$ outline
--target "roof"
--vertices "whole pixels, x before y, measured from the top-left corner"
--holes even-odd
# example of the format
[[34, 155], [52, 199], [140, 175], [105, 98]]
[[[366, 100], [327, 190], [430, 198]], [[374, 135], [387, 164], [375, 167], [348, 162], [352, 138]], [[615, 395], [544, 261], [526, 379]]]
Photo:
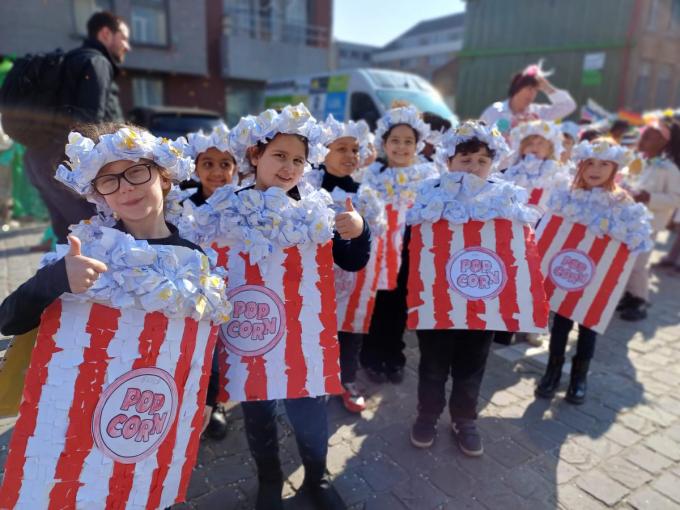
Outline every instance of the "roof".
[[389, 49], [398, 41], [404, 38], [422, 34], [428, 34], [433, 32], [437, 32], [454, 28], [460, 27], [464, 26], [465, 12], [461, 12], [450, 15], [421, 21], [402, 34], [394, 39], [383, 48], [385, 49]]

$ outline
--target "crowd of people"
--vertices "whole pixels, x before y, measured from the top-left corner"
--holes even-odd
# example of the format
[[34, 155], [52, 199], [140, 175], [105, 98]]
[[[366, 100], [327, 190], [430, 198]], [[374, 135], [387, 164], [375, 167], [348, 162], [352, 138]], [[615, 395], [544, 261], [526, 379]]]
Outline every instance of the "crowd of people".
[[[69, 242], [58, 261], [47, 264], [0, 305], [0, 329], [4, 335], [20, 335], [40, 325], [42, 311], [63, 294], [80, 294], [96, 301], [107, 265], [81, 248], [81, 240], [67, 229], [70, 223], [85, 222], [97, 231], [104, 225], [154, 245], [181, 246], [207, 253], [217, 250], [216, 264], [226, 268], [228, 286], [278, 279], [267, 267], [267, 260], [285, 255], [285, 270], [297, 275], [318, 270], [320, 284], [327, 268], [318, 251], [315, 268], [290, 255], [291, 246], [331, 246], [337, 302], [321, 304], [337, 318], [337, 343], [325, 344], [323, 332], [313, 335], [303, 304], [287, 326], [337, 359], [340, 386], [337, 391], [303, 392], [280, 399], [265, 399], [267, 353], [254, 355], [245, 376], [233, 371], [235, 349], [223, 327], [214, 351], [203, 425], [213, 437], [224, 437], [228, 419], [218, 405], [241, 376], [245, 430], [258, 475], [257, 509], [281, 509], [283, 483], [275, 415], [277, 401], [282, 401], [296, 438], [306, 477], [301, 489], [320, 508], [345, 508], [325, 471], [328, 446], [327, 393], [338, 393], [348, 413], [362, 413], [367, 403], [356, 377], [360, 367], [374, 384], [400, 384], [405, 377], [404, 333], [415, 303], [409, 296], [417, 285], [447, 286], [447, 282], [425, 280], [413, 262], [424, 241], [419, 225], [443, 220], [459, 226], [501, 218], [533, 228], [552, 211], [571, 209], [572, 217], [621, 242], [636, 259], [617, 310], [624, 321], [644, 320], [649, 306], [649, 255], [656, 235], [666, 227], [675, 228], [680, 202], [680, 122], [675, 112], [650, 113], [640, 130], [618, 122], [606, 127], [560, 121], [577, 107], [569, 92], [553, 87], [540, 64], [529, 66], [512, 78], [507, 99], [489, 106], [478, 119], [452, 126], [447, 120], [398, 102], [385, 112], [373, 133], [363, 121], [316, 120], [302, 104], [247, 116], [230, 129], [224, 125], [172, 141], [157, 139], [141, 128], [122, 123], [110, 83], [127, 49], [127, 28], [120, 19], [103, 15], [90, 21], [90, 37], [81, 54], [94, 73], [107, 75], [106, 91], [95, 100], [82, 90], [84, 122], [71, 132], [55, 182], [37, 174], [56, 171], [57, 147], [26, 154], [27, 172], [45, 199], [59, 244]], [[437, 328], [416, 328], [419, 353], [417, 404], [409, 438], [415, 448], [430, 448], [436, 439], [437, 423], [448, 402], [452, 433], [465, 456], [481, 456], [485, 448], [476, 424], [479, 395], [491, 342], [542, 341], [538, 335], [508, 326], [504, 332], [485, 327], [478, 312], [469, 312], [463, 328], [439, 316]], [[555, 312], [550, 329], [548, 365], [535, 390], [536, 398], [553, 398], [559, 388], [568, 337], [575, 321]], [[597, 333], [581, 323], [565, 400], [577, 406], [586, 400], [588, 367], [595, 351]], [[658, 266], [680, 271], [680, 235]], [[169, 154], [186, 159], [192, 178], [177, 182], [186, 175], [167, 164]], [[585, 200], [608, 213], [606, 222], [594, 211], [572, 206]], [[231, 251], [247, 259], [243, 276], [235, 268]], [[435, 268], [449, 263], [449, 252], [431, 257]], [[538, 91], [545, 94], [551, 104], [534, 103]], [[498, 248], [510, 250], [510, 241], [497, 237]], [[449, 376], [453, 380], [448, 400], [445, 389]], [[308, 288], [299, 289], [303, 303]]]

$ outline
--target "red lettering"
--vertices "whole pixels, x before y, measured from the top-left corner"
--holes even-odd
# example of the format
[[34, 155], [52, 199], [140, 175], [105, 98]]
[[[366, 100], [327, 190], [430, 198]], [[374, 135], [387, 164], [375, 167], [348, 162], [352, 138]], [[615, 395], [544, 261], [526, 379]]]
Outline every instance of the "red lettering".
[[489, 277], [486, 275], [480, 275], [478, 278], [479, 285], [477, 286], [481, 289], [488, 289], [489, 287]]
[[141, 414], [147, 412], [150, 408], [152, 404], [154, 398], [154, 394], [151, 390], [146, 390], [142, 392], [141, 400], [137, 403], [136, 407], [137, 412]]
[[277, 320], [276, 316], [271, 318], [263, 318], [262, 322], [265, 328], [265, 334], [275, 334], [277, 329]]
[[153, 423], [151, 419], [141, 420], [141, 424], [139, 430], [135, 438], [135, 442], [149, 442], [149, 433], [153, 427]]
[[260, 321], [261, 320], [268, 316], [270, 312], [270, 308], [268, 304], [266, 303], [258, 303], [257, 308], [257, 317]]
[[249, 321], [245, 321], [241, 323], [240, 328], [239, 336], [242, 338], [247, 338], [251, 335], [252, 331], [252, 325]]
[[153, 423], [152, 434], [161, 434], [164, 428], [165, 423], [167, 416], [167, 412], [161, 415], [159, 414], [154, 414], [152, 420], [153, 418]]
[[165, 401], [165, 395], [161, 394], [154, 394], [154, 397], [152, 405], [149, 411], [149, 414], [154, 414], [158, 412], [163, 406]]
[[477, 259], [473, 259], [471, 263], [471, 270], [476, 273], [480, 272], [482, 264], [481, 265], [481, 260]]
[[473, 274], [468, 277], [468, 286], [471, 287], [478, 287], [479, 280], [477, 275], [475, 274]]
[[467, 287], [468, 283], [468, 279], [467, 275], [462, 275], [462, 274], [458, 276], [457, 281], [457, 285], [460, 287]]
[[121, 436], [122, 432], [121, 433], [122, 425], [127, 419], [126, 415], [122, 414], [118, 414], [112, 418], [109, 422], [107, 426], [106, 431], [109, 437], [115, 438]]
[[126, 412], [131, 406], [136, 405], [139, 400], [141, 396], [141, 391], [137, 388], [131, 388], [133, 387], [127, 389], [126, 393], [121, 406], [120, 409]]
[[238, 318], [244, 313], [246, 305], [243, 301], [235, 301], [233, 307], [233, 316], [234, 318]]
[[470, 269], [470, 260], [468, 259], [462, 259], [461, 262], [461, 272], [464, 273], [469, 271]]
[[255, 302], [249, 301], [251, 302], [246, 303], [245, 316], [248, 319], [253, 319], [256, 317], [257, 313], [257, 305]]
[[124, 439], [129, 439], [133, 437], [137, 434], [141, 424], [141, 418], [136, 415], [129, 418], [125, 423], [122, 430], [122, 435]]
[[261, 323], [255, 323], [253, 326], [252, 340], [263, 340], [263, 333], [265, 329], [264, 325]]

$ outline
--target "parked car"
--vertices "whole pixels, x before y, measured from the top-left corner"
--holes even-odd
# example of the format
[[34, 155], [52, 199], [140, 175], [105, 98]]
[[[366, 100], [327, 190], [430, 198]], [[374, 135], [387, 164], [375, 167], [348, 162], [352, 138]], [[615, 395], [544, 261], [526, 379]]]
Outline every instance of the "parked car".
[[194, 108], [167, 106], [153, 106], [149, 107], [139, 107], [132, 109], [127, 116], [131, 122], [147, 129], [154, 135], [169, 138], [176, 138], [201, 129], [207, 132], [211, 131], [213, 127], [222, 121], [220, 114], [214, 111]]

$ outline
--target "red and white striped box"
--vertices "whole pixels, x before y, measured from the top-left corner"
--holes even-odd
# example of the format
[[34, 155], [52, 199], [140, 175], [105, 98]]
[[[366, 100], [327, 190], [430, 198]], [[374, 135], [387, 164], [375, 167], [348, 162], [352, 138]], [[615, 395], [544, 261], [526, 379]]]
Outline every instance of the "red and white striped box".
[[472, 220], [464, 224], [452, 224], [442, 219], [434, 223], [423, 223], [412, 226], [409, 250], [410, 258], [407, 305], [409, 329], [455, 329], [542, 332], [546, 331], [548, 323], [548, 305], [545, 297], [539, 259], [532, 228], [521, 223], [504, 219], [495, 219], [485, 222]]
[[396, 289], [398, 272], [401, 266], [403, 243], [405, 228], [406, 214], [408, 207], [406, 204], [400, 207], [393, 204], [386, 204], [385, 209], [387, 222], [385, 230], [379, 238], [382, 240], [384, 247], [384, 256], [381, 263], [378, 284], [378, 290], [391, 290]]
[[545, 211], [550, 197], [550, 192], [543, 188], [532, 188], [526, 191], [530, 194], [526, 205], [537, 207], [540, 211]]
[[165, 508], [184, 500], [198, 451], [207, 388], [217, 329], [211, 322], [168, 318], [160, 312], [147, 313], [132, 309], [118, 309], [98, 304], [77, 302], [58, 299], [47, 308], [43, 314], [26, 380], [19, 416], [11, 440], [0, 497], [0, 508], [109, 508], [146, 509]]
[[545, 280], [545, 288], [551, 310], [599, 333], [604, 333], [610, 321], [630, 275], [636, 257], [632, 256], [626, 245], [608, 236], [597, 236], [583, 224], [571, 222], [558, 215], [550, 213], [541, 219], [537, 230], [538, 250], [542, 260], [541, 265]]
[[307, 397], [341, 393], [339, 365], [339, 349], [332, 249], [332, 241], [320, 245], [312, 244], [299, 245], [276, 251], [257, 264], [250, 264], [247, 253], [233, 252], [227, 247], [214, 246], [218, 253], [218, 265], [228, 269], [228, 297], [233, 306], [231, 321], [220, 326], [218, 354], [220, 370], [220, 400], [249, 401]]
[[384, 253], [385, 240], [378, 236], [371, 244], [371, 252], [367, 266], [357, 272], [350, 272], [342, 270], [337, 265], [334, 267], [339, 331], [354, 333], [368, 333], [374, 308], [380, 270]]

